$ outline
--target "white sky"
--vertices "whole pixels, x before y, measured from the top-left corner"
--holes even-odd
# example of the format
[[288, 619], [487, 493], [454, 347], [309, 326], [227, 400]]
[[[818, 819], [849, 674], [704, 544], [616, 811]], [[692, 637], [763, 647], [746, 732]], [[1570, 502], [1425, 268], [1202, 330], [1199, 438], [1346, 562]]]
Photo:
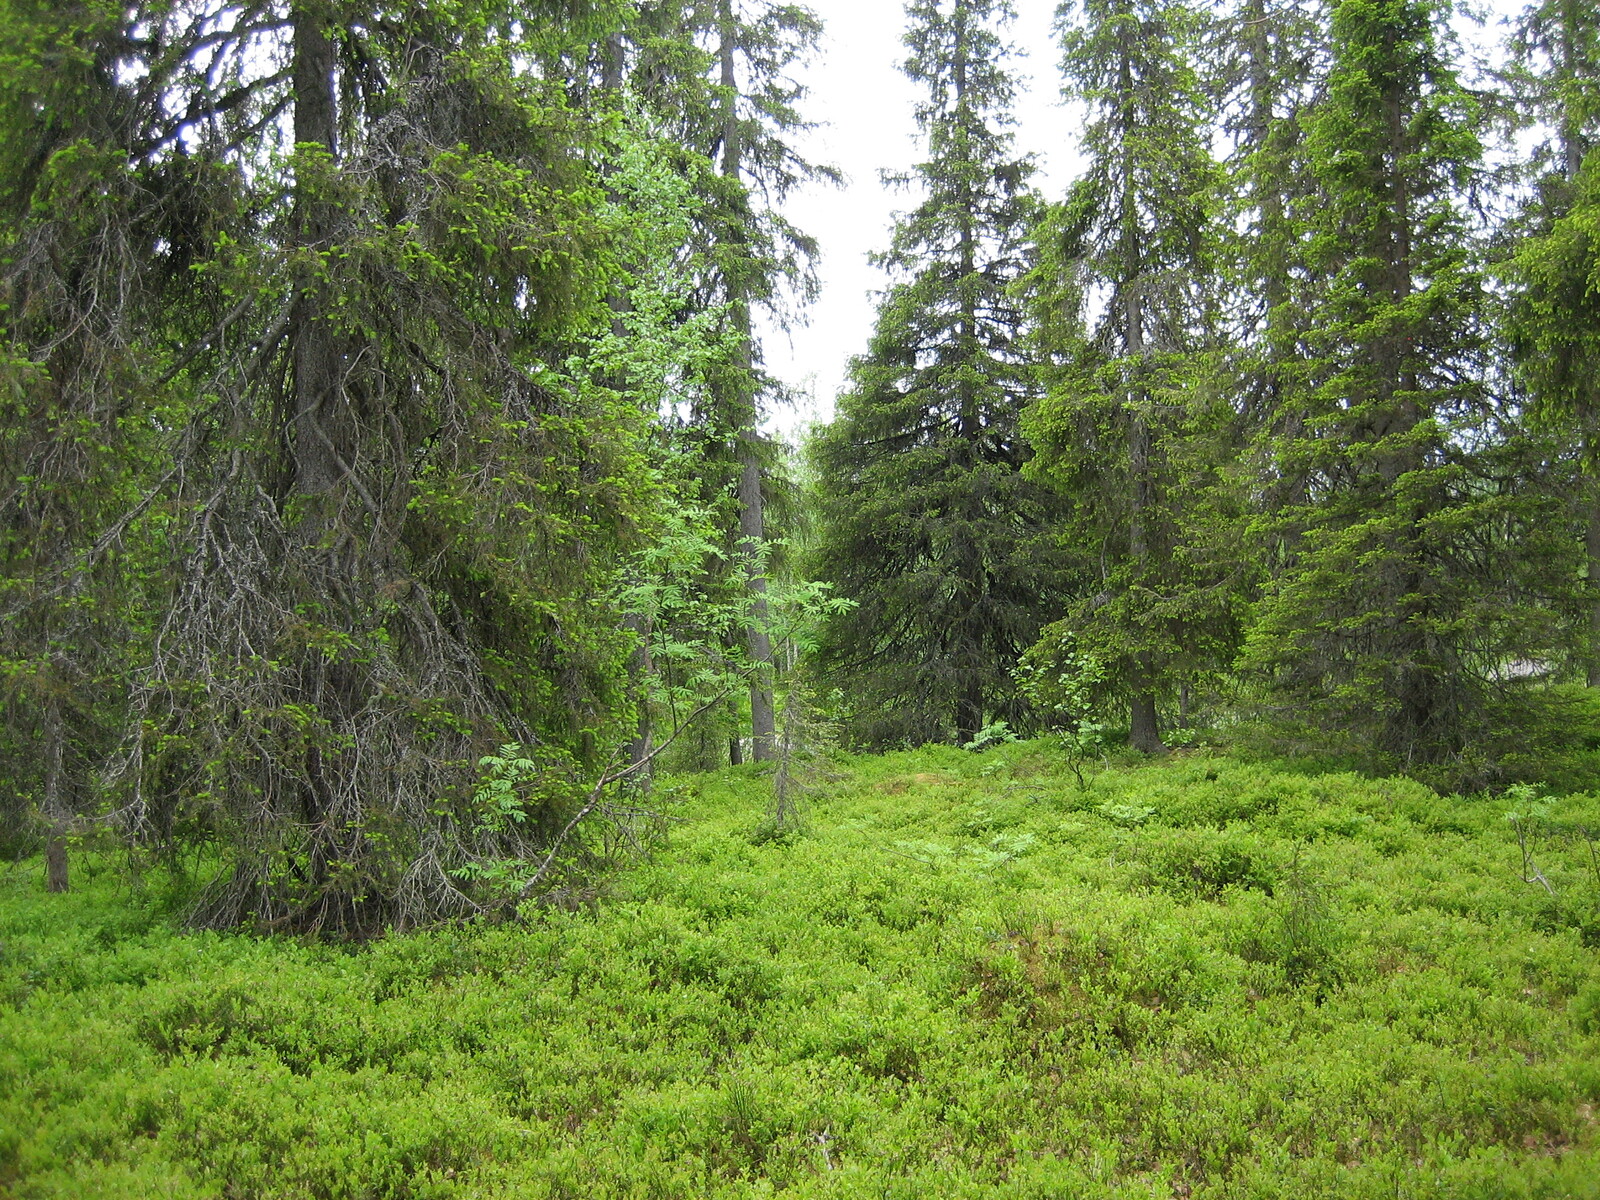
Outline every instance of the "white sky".
[[[867, 253], [885, 249], [894, 214], [911, 206], [915, 197], [880, 184], [879, 169], [907, 170], [919, 157], [912, 109], [920, 94], [898, 68], [906, 53], [901, 41], [905, 19], [901, 0], [808, 0], [826, 25], [820, 54], [800, 77], [810, 90], [800, 109], [819, 126], [802, 143], [810, 159], [839, 166], [847, 176], [845, 188], [811, 187], [794, 196], [786, 208], [793, 222], [821, 242], [820, 298], [809, 310], [809, 324], [789, 332], [767, 331], [763, 346], [769, 370], [801, 395], [798, 406], [773, 413], [773, 431], [792, 440], [811, 422], [830, 419], [851, 357], [865, 352], [876, 312], [872, 293], [885, 285], [884, 275], [866, 262]], [[1020, 54], [1013, 64], [1024, 85], [1014, 113], [1016, 149], [1034, 154], [1039, 167], [1035, 182], [1047, 199], [1063, 196], [1077, 162], [1075, 127], [1059, 98], [1058, 47], [1052, 28], [1056, 0], [1013, 0], [1018, 16], [1008, 35]], [[1458, 29], [1470, 42], [1496, 42], [1503, 33], [1495, 18], [1487, 30]], [[1525, 0], [1486, 0], [1486, 8], [1501, 13], [1520, 11]]]
[[[894, 214], [913, 205], [915, 196], [880, 184], [879, 169], [908, 170], [919, 158], [912, 108], [919, 98], [918, 88], [899, 71], [905, 18], [901, 0], [808, 0], [825, 24], [821, 55], [800, 77], [810, 90], [801, 111], [819, 126], [803, 142], [809, 158], [837, 166], [846, 174], [846, 187], [811, 187], [793, 197], [786, 209], [797, 226], [820, 240], [822, 294], [809, 311], [809, 324], [789, 333], [769, 331], [763, 340], [768, 369], [802, 395], [798, 408], [773, 414], [775, 431], [792, 438], [810, 422], [831, 418], [835, 396], [843, 387], [848, 359], [866, 350], [876, 311], [872, 292], [884, 286], [885, 276], [866, 262], [867, 254], [886, 248]], [[1028, 90], [1018, 97], [1015, 132], [1017, 149], [1036, 153], [1041, 171], [1034, 179], [1048, 197], [1064, 191], [1069, 179], [1050, 170], [1059, 163], [1070, 170], [1074, 140], [1058, 101], [1057, 50], [1051, 27], [1056, 0], [1013, 0], [1019, 16], [1008, 38], [1024, 55], [1014, 64]]]

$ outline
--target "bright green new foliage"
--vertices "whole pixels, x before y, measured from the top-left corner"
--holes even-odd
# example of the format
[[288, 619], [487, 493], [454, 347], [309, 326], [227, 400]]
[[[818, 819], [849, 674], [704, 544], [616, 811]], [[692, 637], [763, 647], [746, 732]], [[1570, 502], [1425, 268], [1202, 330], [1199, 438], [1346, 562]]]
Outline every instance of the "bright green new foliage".
[[1276, 767], [1203, 752], [1088, 767], [1081, 786], [1044, 739], [973, 753], [952, 747], [834, 760], [808, 800], [808, 835], [774, 839], [764, 827], [772, 782], [752, 769], [663, 781], [674, 821], [652, 857], [613, 877], [596, 907], [529, 913], [527, 922], [394, 935], [358, 949], [172, 929], [164, 876], [133, 880], [96, 858], [76, 895], [46, 897], [23, 871], [0, 877], [0, 1189], [27, 1200], [258, 1198], [693, 1200], [957, 1200], [1174, 1197], [1196, 1200], [1590, 1200], [1600, 1173], [1600, 882], [1592, 865], [1600, 808], [1594, 796], [1439, 797], [1415, 782]]
[[[678, 167], [693, 190], [692, 233], [676, 263], [700, 307], [714, 314], [716, 354], [697, 354], [688, 388], [666, 416], [692, 502], [718, 521], [717, 553], [702, 561], [709, 594], [743, 590], [746, 616], [723, 649], [754, 665], [748, 685], [748, 729], [753, 757], [770, 760], [775, 751], [775, 656], [769, 633], [769, 572], [782, 558], [780, 545], [787, 518], [781, 457], [759, 426], [781, 388], [764, 369], [757, 318], [764, 315], [784, 327], [815, 288], [816, 242], [792, 225], [781, 206], [792, 190], [805, 181], [834, 179], [837, 173], [803, 158], [797, 136], [808, 127], [797, 106], [805, 91], [794, 79], [818, 42], [821, 22], [804, 6], [767, 0], [674, 0], [640, 7], [609, 46], [607, 72], [636, 99], [656, 132], [677, 144]], [[737, 760], [743, 748], [743, 706], [730, 702], [721, 715], [725, 744]]]

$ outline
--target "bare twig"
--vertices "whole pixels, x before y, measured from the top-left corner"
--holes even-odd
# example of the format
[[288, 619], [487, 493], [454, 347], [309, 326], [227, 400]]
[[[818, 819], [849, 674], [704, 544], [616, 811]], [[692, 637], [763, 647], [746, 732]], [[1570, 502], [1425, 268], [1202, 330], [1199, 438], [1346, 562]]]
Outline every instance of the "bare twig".
[[1525, 883], [1537, 883], [1543, 887], [1552, 898], [1556, 898], [1556, 891], [1533, 861], [1533, 850], [1527, 818], [1518, 818], [1513, 821], [1523, 862], [1521, 879]]
[[835, 1167], [829, 1151], [831, 1128], [821, 1131], [813, 1136], [822, 1153], [825, 1166], [828, 1171], [833, 1171]]
[[242, 299], [206, 334], [192, 345], [153, 385], [152, 390], [158, 392], [174, 379], [247, 311], [253, 298], [248, 295]]
[[[657, 756], [670, 747], [695, 720], [730, 695], [747, 677], [753, 667], [742, 672], [711, 699], [702, 704], [674, 729], [670, 736], [644, 756], [621, 770], [605, 770], [590, 792], [586, 802], [557, 835], [540, 865], [508, 903], [506, 907], [513, 907], [525, 901], [545, 878], [566, 841], [579, 824], [597, 808], [606, 789], [642, 771]], [[612, 755], [611, 762], [615, 762], [621, 753], [620, 749]]]

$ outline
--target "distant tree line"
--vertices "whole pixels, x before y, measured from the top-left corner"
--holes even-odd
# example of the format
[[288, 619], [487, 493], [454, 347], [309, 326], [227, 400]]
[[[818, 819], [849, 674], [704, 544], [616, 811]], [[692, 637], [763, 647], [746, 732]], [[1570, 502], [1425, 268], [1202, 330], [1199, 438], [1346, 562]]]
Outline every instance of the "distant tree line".
[[971, 741], [987, 722], [1074, 719], [1056, 700], [1121, 709], [1132, 746], [1154, 752], [1202, 696], [1367, 745], [1375, 763], [1401, 768], [1485, 760], [1525, 700], [1528, 669], [1600, 682], [1600, 567], [1594, 422], [1600, 384], [1600, 154], [1600, 12], [1583, 0], [1549, 0], [1518, 15], [1495, 70], [1465, 77], [1450, 5], [1415, 0], [1243, 0], [1216, 8], [1153, 0], [1084, 0], [1058, 9], [1064, 92], [1081, 127], [1082, 173], [1061, 200], [1036, 197], [1011, 146], [1006, 0], [911, 3], [906, 73], [924, 85], [922, 204], [902, 218], [884, 263], [896, 274], [836, 419], [814, 446], [821, 517], [819, 568], [856, 607], [827, 626], [821, 658], [853, 702], [850, 729], [864, 742]]

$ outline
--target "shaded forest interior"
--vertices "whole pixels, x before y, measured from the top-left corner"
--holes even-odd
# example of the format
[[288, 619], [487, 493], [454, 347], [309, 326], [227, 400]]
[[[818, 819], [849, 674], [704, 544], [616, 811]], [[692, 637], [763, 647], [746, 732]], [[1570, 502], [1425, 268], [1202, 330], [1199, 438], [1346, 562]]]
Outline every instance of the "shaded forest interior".
[[921, 93], [911, 200], [878, 258], [890, 280], [834, 418], [796, 449], [763, 432], [784, 391], [765, 367], [759, 330], [805, 319], [820, 243], [784, 216], [794, 189], [836, 176], [798, 150], [807, 110], [796, 77], [824, 31], [806, 7], [764, 0], [470, 0], [445, 8], [334, 1], [49, 6], [5, 0], [0, 12], [0, 850], [42, 857], [51, 890], [69, 888], [74, 847], [109, 847], [197, 880], [186, 916], [198, 925], [353, 937], [581, 899], [596, 869], [636, 853], [655, 833], [652, 775], [754, 761], [774, 777], [773, 836], [786, 834], [830, 747], [989, 746], [1048, 732], [1069, 767], [1201, 741], [1408, 774], [1438, 789], [1593, 788], [1600, 622], [1600, 23], [1594, 0], [1542, 0], [1516, 15], [1492, 65], [1468, 64], [1448, 6], [1417, 0], [1066, 3], [1059, 12], [1059, 78], [1074, 112], [1082, 169], [1064, 196], [1042, 195], [1013, 139], [1009, 0], [910, 0], [901, 65]]

